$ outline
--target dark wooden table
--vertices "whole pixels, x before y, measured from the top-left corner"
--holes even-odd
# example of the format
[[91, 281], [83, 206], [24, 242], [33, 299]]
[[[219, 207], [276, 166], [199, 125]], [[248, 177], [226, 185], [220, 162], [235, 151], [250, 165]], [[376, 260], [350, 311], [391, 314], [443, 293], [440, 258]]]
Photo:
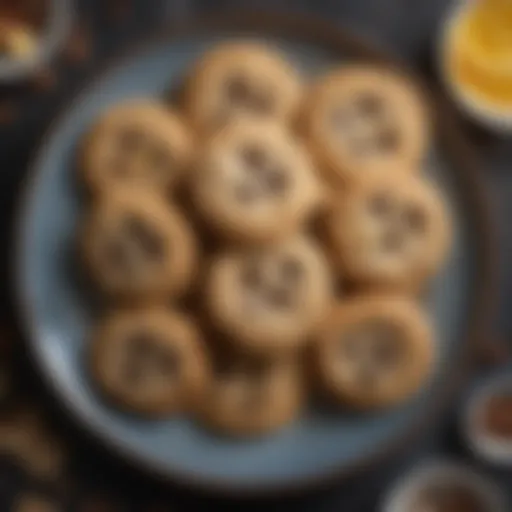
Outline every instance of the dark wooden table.
[[[35, 478], [28, 478], [20, 466], [3, 459], [0, 465], [0, 510], [10, 511], [12, 500], [32, 489], [53, 497], [65, 510], [106, 512], [110, 511], [205, 510], [216, 504], [211, 497], [198, 496], [179, 490], [163, 488], [127, 470], [88, 440], [61, 412], [45, 392], [24, 356], [22, 340], [18, 340], [11, 326], [14, 317], [8, 284], [10, 277], [11, 220], [17, 194], [31, 154], [43, 130], [56, 112], [98, 66], [119, 50], [167, 20], [177, 24], [191, 17], [225, 9], [241, 8], [245, 2], [222, 0], [83, 0], [78, 5], [77, 28], [64, 54], [35, 81], [20, 87], [0, 89], [0, 204], [3, 209], [0, 225], [3, 247], [1, 260], [4, 283], [1, 293], [6, 331], [5, 338], [14, 341], [13, 364], [17, 392], [32, 402], [42, 403], [57, 421], [56, 429], [69, 447], [70, 467], [59, 482], [42, 483]], [[450, 2], [441, 0], [257, 0], [258, 7], [297, 10], [314, 13], [362, 34], [393, 53], [408, 60], [430, 77], [433, 71], [429, 64], [439, 23]], [[466, 458], [464, 449], [458, 445], [453, 416], [448, 415], [422, 444], [411, 448], [405, 457], [330, 490], [299, 498], [259, 503], [217, 503], [230, 509], [263, 507], [270, 509], [364, 512], [375, 510], [380, 497], [391, 481], [422, 455], [440, 453]], [[512, 252], [511, 233], [507, 220], [512, 217], [512, 173], [507, 170], [512, 164], [512, 143], [489, 136], [468, 126], [468, 131], [481, 156], [481, 172], [491, 196], [501, 245], [499, 310], [495, 320], [495, 331], [488, 336], [506, 338], [512, 327], [512, 317], [506, 309], [512, 304], [512, 271], [508, 270], [507, 259]], [[149, 508], [158, 502], [162, 508]]]

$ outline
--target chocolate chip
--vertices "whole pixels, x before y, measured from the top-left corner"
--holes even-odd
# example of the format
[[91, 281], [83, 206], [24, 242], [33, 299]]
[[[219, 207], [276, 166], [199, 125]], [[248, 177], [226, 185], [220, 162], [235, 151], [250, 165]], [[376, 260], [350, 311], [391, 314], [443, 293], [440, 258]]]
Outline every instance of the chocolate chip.
[[131, 334], [127, 342], [128, 346], [127, 351], [128, 349], [129, 354], [137, 360], [145, 358], [151, 350], [154, 343], [154, 338], [149, 332], [145, 331], [139, 331]]
[[121, 150], [128, 151], [132, 151], [140, 146], [141, 142], [143, 141], [144, 137], [138, 130], [134, 129], [130, 129], [126, 129], [121, 131], [118, 135], [118, 143]]
[[261, 284], [263, 280], [262, 270], [259, 262], [255, 259], [247, 262], [247, 264], [243, 267], [241, 276], [242, 282], [245, 286], [249, 288], [254, 289], [258, 288]]
[[423, 233], [425, 230], [427, 221], [423, 211], [415, 206], [411, 206], [403, 213], [404, 220], [409, 229], [415, 232]]
[[177, 352], [162, 348], [159, 353], [155, 355], [155, 364], [161, 374], [168, 377], [176, 377], [179, 371], [180, 367], [180, 358]]
[[142, 219], [132, 216], [124, 220], [124, 228], [127, 236], [143, 249], [146, 255], [153, 259], [160, 260], [164, 254], [164, 246], [162, 238], [150, 227]]
[[106, 240], [103, 250], [106, 262], [109, 268], [126, 267], [129, 260], [126, 247], [123, 241], [116, 238]]
[[398, 133], [393, 128], [388, 128], [381, 131], [378, 135], [376, 140], [376, 144], [379, 150], [386, 152], [392, 152], [398, 149], [399, 143], [399, 138]]
[[242, 159], [245, 165], [251, 171], [255, 171], [259, 172], [266, 167], [267, 162], [267, 158], [264, 150], [257, 146], [247, 146], [242, 149], [241, 153]]
[[269, 370], [269, 363], [265, 361], [257, 359], [250, 359], [245, 363], [244, 368], [246, 371], [246, 373], [250, 378], [253, 381], [261, 382], [267, 375]]
[[127, 354], [128, 360], [125, 370], [125, 378], [130, 382], [136, 382], [146, 375], [150, 372], [156, 372], [162, 375], [170, 377], [176, 376], [179, 369], [180, 358], [176, 351], [160, 345], [154, 334], [144, 331], [133, 333], [128, 342]]
[[292, 291], [287, 287], [283, 286], [277, 287], [277, 286], [268, 291], [267, 298], [271, 305], [277, 308], [282, 309], [288, 309], [292, 307], [294, 303], [294, 299]]
[[295, 283], [302, 277], [304, 269], [301, 263], [295, 259], [291, 258], [285, 260], [282, 264], [282, 268], [281, 270], [283, 278], [286, 282], [290, 282]]
[[275, 194], [281, 194], [285, 191], [287, 187], [288, 181], [285, 174], [282, 170], [278, 169], [274, 169], [266, 171], [264, 179], [269, 191]]
[[375, 346], [374, 347], [374, 355], [378, 363], [387, 366], [395, 365], [400, 357], [401, 353], [400, 349], [397, 343], [391, 338], [386, 337], [384, 338], [378, 338]]
[[263, 91], [256, 91], [251, 85], [245, 77], [235, 75], [228, 81], [226, 86], [227, 96], [230, 102], [238, 106], [244, 105], [243, 106], [251, 109], [252, 111], [266, 114], [272, 112], [274, 103], [270, 94]]
[[392, 209], [393, 203], [391, 198], [388, 193], [383, 192], [375, 194], [370, 200], [369, 203], [369, 208], [372, 213], [373, 214], [380, 217], [386, 216]]
[[237, 104], [242, 103], [246, 103], [249, 98], [251, 93], [249, 85], [244, 77], [237, 75], [230, 77], [227, 83], [226, 88], [227, 95], [230, 101]]
[[356, 108], [361, 115], [370, 117], [374, 117], [379, 115], [383, 112], [384, 106], [383, 99], [372, 93], [364, 93], [359, 96], [355, 101]]

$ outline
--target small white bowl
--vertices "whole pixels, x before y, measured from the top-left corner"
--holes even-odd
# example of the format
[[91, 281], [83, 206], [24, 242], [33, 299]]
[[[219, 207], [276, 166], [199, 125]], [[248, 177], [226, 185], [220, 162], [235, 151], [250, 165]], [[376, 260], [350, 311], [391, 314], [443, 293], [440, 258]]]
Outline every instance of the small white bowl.
[[39, 36], [37, 52], [29, 59], [23, 60], [12, 60], [5, 58], [0, 58], [0, 83], [6, 84], [21, 81], [28, 78], [46, 65], [61, 48], [67, 37], [70, 29], [72, 16], [72, 2], [69, 0], [47, 0], [49, 11], [42, 32]]
[[512, 107], [508, 110], [504, 110], [490, 104], [486, 104], [485, 100], [479, 98], [460, 83], [454, 80], [449, 68], [449, 53], [450, 35], [463, 14], [478, 0], [456, 0], [449, 9], [442, 25], [436, 49], [436, 57], [441, 81], [460, 111], [465, 113], [477, 123], [498, 134], [512, 134]]
[[446, 486], [452, 484], [468, 488], [480, 498], [487, 512], [506, 512], [508, 508], [504, 494], [494, 482], [463, 464], [448, 460], [437, 460], [424, 463], [415, 469], [395, 486], [391, 490], [385, 498], [380, 510], [384, 512], [414, 512], [414, 503], [421, 491], [433, 486]]
[[468, 445], [471, 451], [479, 458], [494, 465], [512, 467], [512, 440], [504, 440], [485, 433], [481, 427], [481, 414], [488, 399], [501, 391], [512, 392], [512, 375], [508, 374], [501, 374], [495, 377], [479, 388], [469, 399], [463, 412], [461, 429]]

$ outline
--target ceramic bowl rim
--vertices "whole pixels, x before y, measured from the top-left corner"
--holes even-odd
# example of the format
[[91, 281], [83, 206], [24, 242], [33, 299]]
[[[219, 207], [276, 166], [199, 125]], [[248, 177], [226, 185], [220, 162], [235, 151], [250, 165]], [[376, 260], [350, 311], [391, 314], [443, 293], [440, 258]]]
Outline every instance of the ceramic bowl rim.
[[467, 143], [453, 116], [449, 116], [442, 97], [434, 111], [441, 119], [436, 123], [443, 134], [439, 142], [451, 151], [451, 155], [459, 160], [457, 168], [462, 175], [471, 209], [475, 211], [475, 228], [479, 234], [476, 246], [479, 264], [468, 323], [467, 337], [458, 371], [451, 372], [442, 399], [431, 400], [420, 418], [396, 439], [392, 440], [375, 453], [369, 454], [347, 467], [333, 469], [318, 475], [299, 478], [273, 486], [231, 485], [214, 477], [186, 477], [177, 472], [163, 471], [143, 458], [126, 443], [108, 434], [90, 418], [85, 418], [74, 405], [72, 399], [57, 384], [41, 363], [37, 346], [37, 328], [31, 313], [27, 294], [23, 287], [19, 265], [22, 248], [22, 231], [32, 198], [37, 188], [40, 151], [53, 136], [68, 112], [98, 83], [114, 70], [137, 57], [140, 51], [146, 51], [163, 42], [178, 41], [182, 38], [217, 33], [221, 31], [278, 35], [325, 48], [338, 54], [352, 53], [362, 60], [377, 63], [407, 71], [406, 66], [350, 32], [322, 18], [304, 14], [274, 11], [249, 10], [245, 9], [196, 19], [179, 27], [171, 25], [133, 47], [95, 74], [92, 78], [52, 122], [43, 137], [25, 177], [15, 222], [13, 252], [13, 285], [19, 328], [27, 343], [29, 356], [40, 372], [46, 385], [64, 406], [69, 416], [93, 438], [134, 469], [141, 469], [155, 479], [187, 489], [230, 498], [263, 498], [302, 495], [306, 492], [330, 487], [349, 477], [353, 477], [398, 455], [407, 446], [427, 431], [429, 426], [450, 404], [470, 374], [479, 339], [488, 329], [493, 316], [497, 294], [497, 239], [491, 215], [490, 202], [476, 166], [477, 159]]
[[407, 512], [411, 509], [407, 505], [412, 496], [422, 487], [442, 478], [443, 482], [450, 480], [454, 482], [463, 482], [476, 491], [486, 502], [490, 512], [506, 512], [506, 499], [499, 487], [492, 479], [460, 462], [446, 458], [433, 459], [433, 458], [416, 465], [407, 476], [400, 478], [386, 495], [382, 509], [383, 512]]

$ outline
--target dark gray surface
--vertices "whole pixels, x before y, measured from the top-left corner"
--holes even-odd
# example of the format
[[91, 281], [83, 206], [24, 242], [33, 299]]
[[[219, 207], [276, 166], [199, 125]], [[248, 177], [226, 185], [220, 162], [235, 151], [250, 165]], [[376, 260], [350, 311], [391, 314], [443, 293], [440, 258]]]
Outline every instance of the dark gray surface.
[[[5, 212], [2, 219], [4, 255], [9, 253], [11, 216], [19, 183], [25, 172], [29, 155], [36, 146], [42, 130], [57, 110], [95, 67], [116, 51], [170, 18], [178, 25], [182, 20], [197, 15], [252, 4], [248, 2], [217, 0], [178, 0], [174, 1], [140, 0], [134, 2], [135, 11], [128, 14], [123, 24], [114, 24], [108, 18], [106, 0], [81, 1], [80, 18], [95, 27], [96, 55], [91, 62], [74, 67], [62, 64], [58, 87], [47, 92], [34, 92], [25, 88], [15, 91], [3, 91], [0, 95], [19, 98], [20, 115], [15, 124], [0, 127], [0, 203]], [[436, 30], [448, 3], [444, 0], [259, 0], [258, 5], [262, 7], [305, 11], [328, 17], [334, 22], [363, 34], [390, 51], [422, 66], [433, 46]], [[453, 425], [454, 418], [449, 416], [424, 446], [411, 447], [411, 452], [404, 461], [397, 461], [391, 466], [345, 484], [340, 488], [298, 500], [264, 504], [269, 509], [371, 512], [386, 486], [407, 464], [421, 453], [449, 452], [462, 457], [464, 452], [459, 449]], [[501, 242], [501, 270], [500, 309], [495, 327], [498, 334], [507, 335], [512, 324], [507, 311], [508, 304], [512, 299], [512, 274], [508, 269], [507, 260], [512, 248], [508, 219], [512, 211], [512, 173], [507, 172], [512, 163], [512, 145], [508, 142], [474, 135], [482, 156], [482, 175], [489, 188]], [[92, 480], [101, 480], [103, 486], [112, 485], [119, 493], [124, 494], [140, 485], [143, 489], [142, 494], [152, 493], [154, 489], [110, 465], [103, 466], [104, 457], [98, 453], [87, 472]], [[212, 502], [184, 493], [170, 495], [169, 503], [184, 500], [184, 508], [210, 508]], [[7, 311], [10, 306], [8, 293], [4, 292], [3, 298]], [[3, 268], [5, 279], [9, 279], [9, 268], [5, 260]], [[139, 497], [137, 492], [136, 497], [127, 501], [136, 503]]]

